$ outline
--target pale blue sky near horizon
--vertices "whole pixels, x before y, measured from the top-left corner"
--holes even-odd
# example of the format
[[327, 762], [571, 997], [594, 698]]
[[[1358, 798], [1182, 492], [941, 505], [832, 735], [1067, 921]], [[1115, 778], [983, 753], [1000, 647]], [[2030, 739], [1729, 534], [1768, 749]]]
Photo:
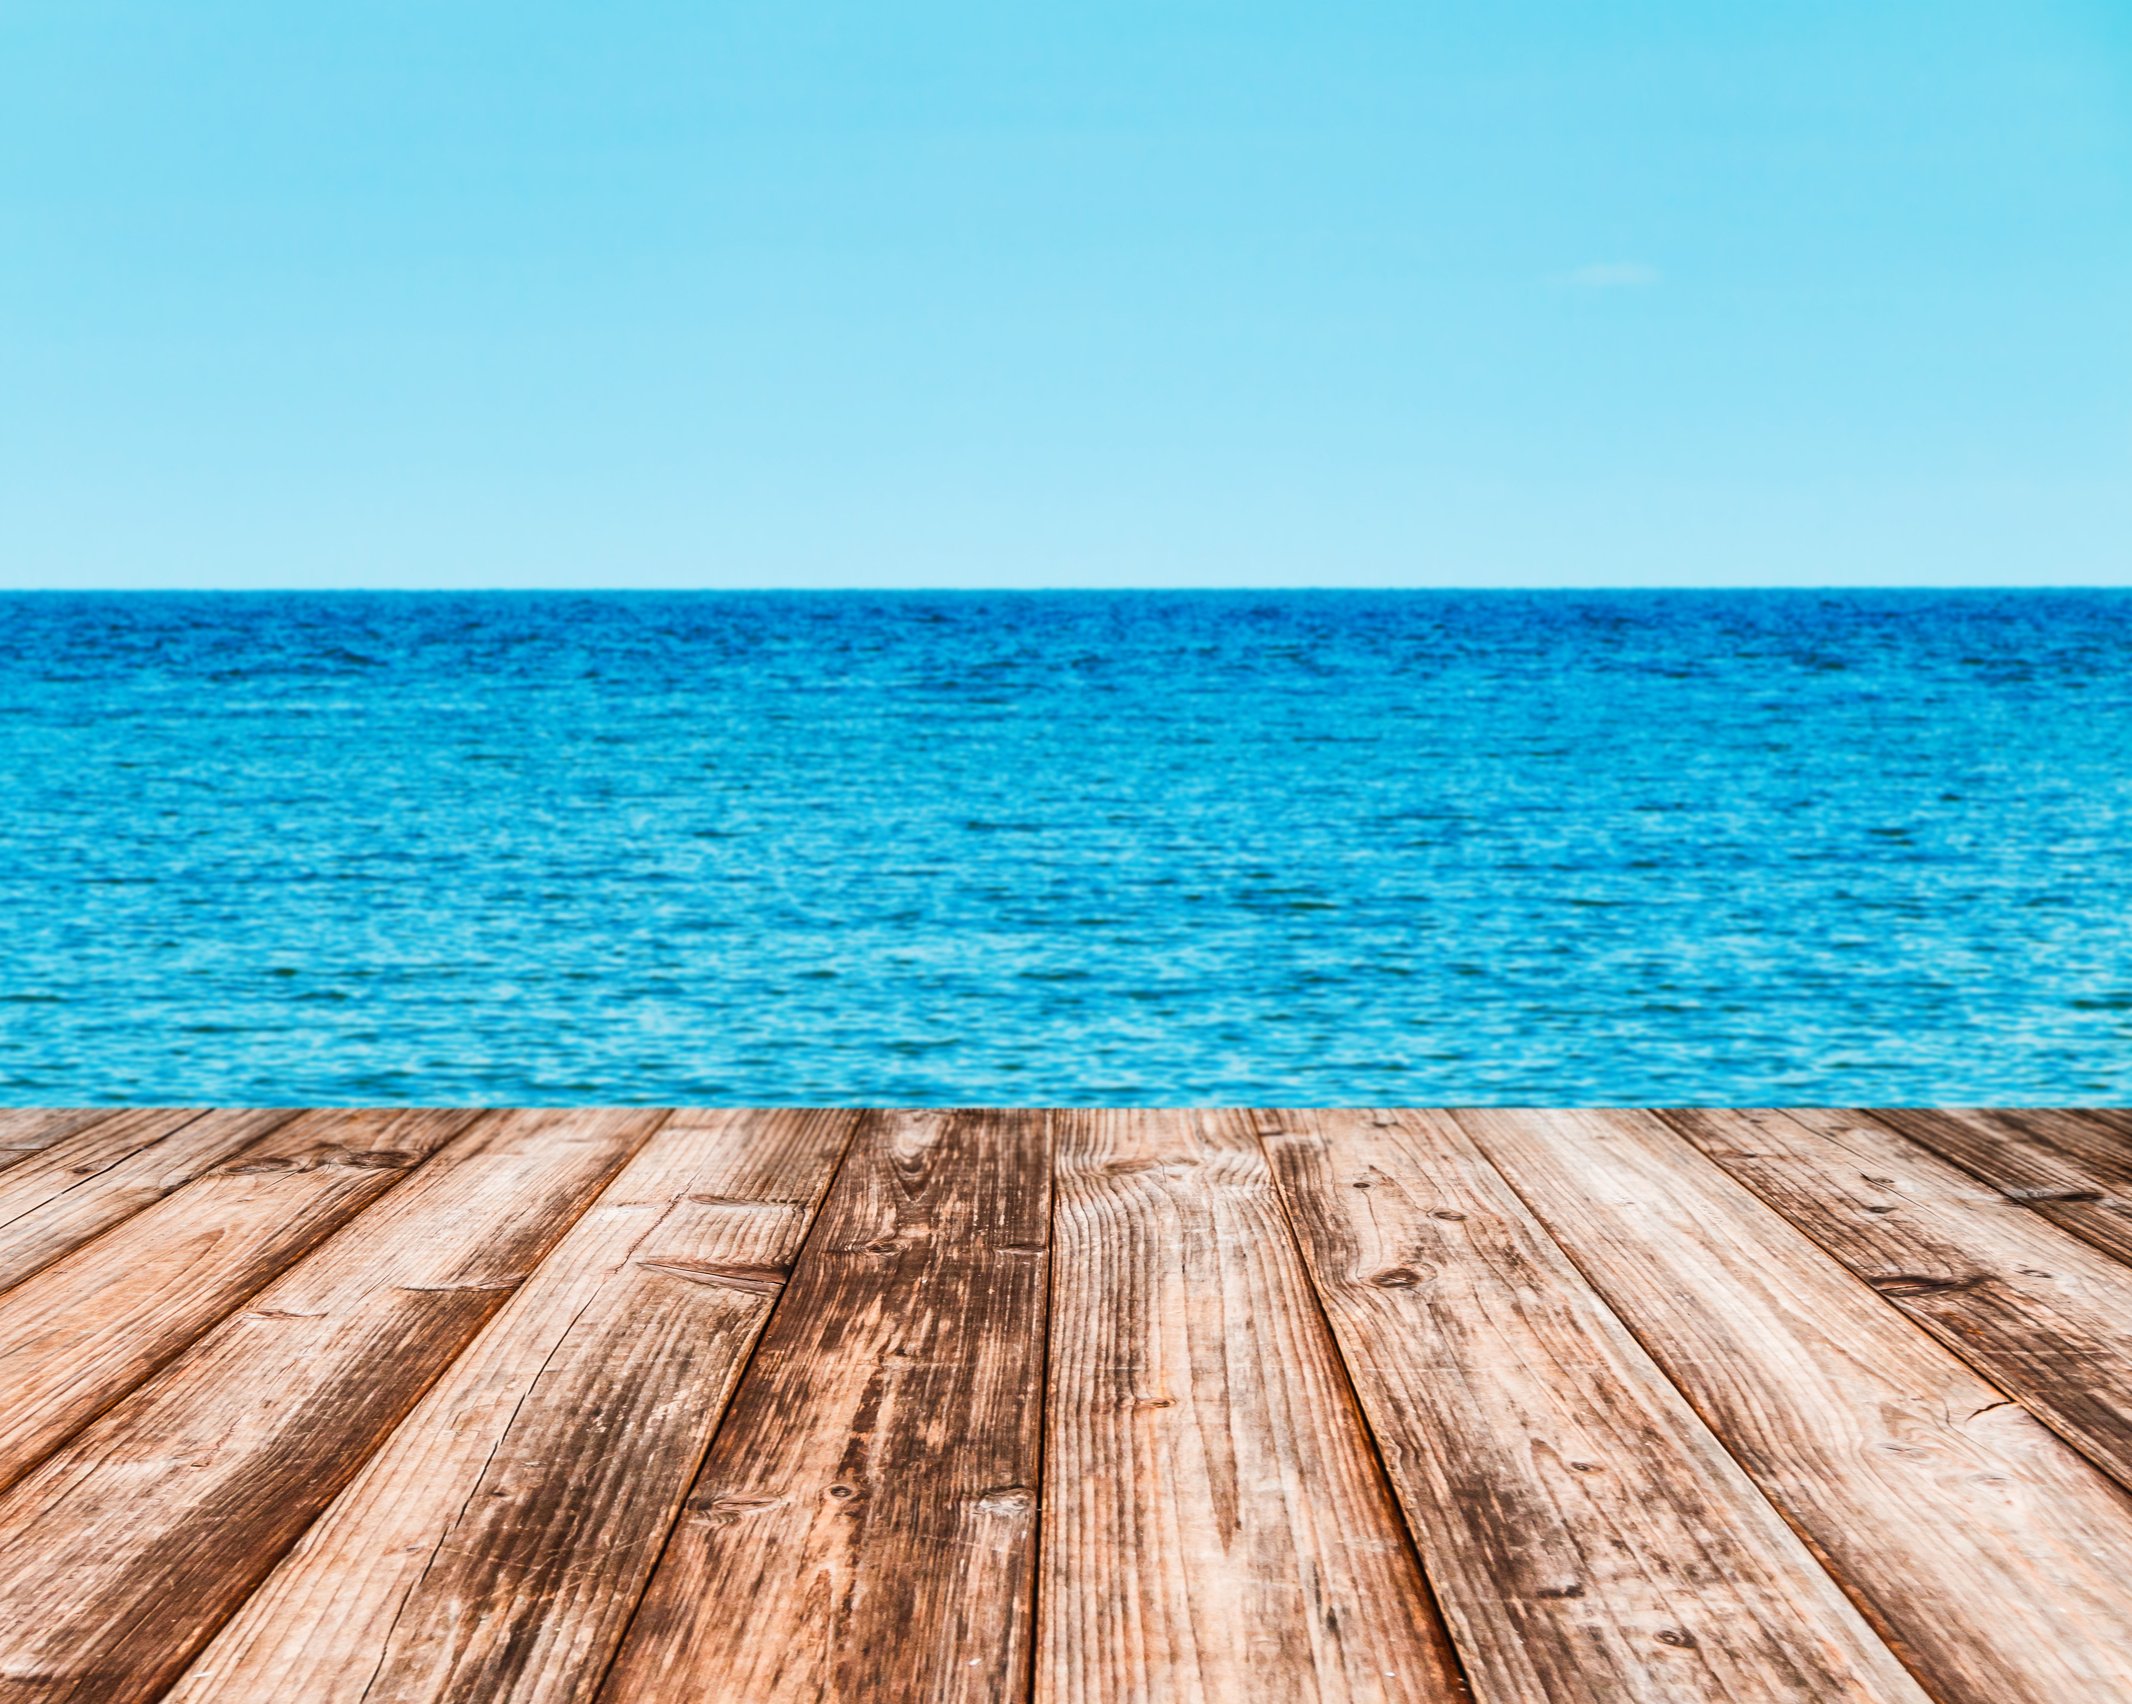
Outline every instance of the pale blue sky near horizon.
[[893, 6], [372, 0], [352, 8], [15, 0], [0, 9], [0, 587], [2126, 584], [2132, 581], [2132, 9], [2118, 0], [1801, 0], [1775, 7], [1666, 0], [1269, 4], [1166, 0], [1034, 10], [935, 0]]

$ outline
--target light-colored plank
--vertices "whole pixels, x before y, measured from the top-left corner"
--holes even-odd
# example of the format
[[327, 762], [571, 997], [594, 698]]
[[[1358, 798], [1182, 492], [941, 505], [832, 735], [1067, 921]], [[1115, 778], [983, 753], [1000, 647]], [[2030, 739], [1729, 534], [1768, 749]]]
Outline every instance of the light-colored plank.
[[199, 1113], [199, 1108], [117, 1109], [109, 1106], [97, 1108], [0, 1108], [0, 1170], [4, 1170], [89, 1127], [133, 1110], [167, 1114], [174, 1120]]
[[1653, 1114], [1461, 1112], [1455, 1115], [1604, 1297], [1942, 1704], [2122, 1704], [2132, 1680], [2132, 1501], [2067, 1444], [1910, 1323], [1751, 1192], [1717, 1168]]
[[296, 1258], [389, 1188], [474, 1117], [471, 1112], [314, 1112], [280, 1126], [246, 1150], [0, 1295], [0, 1489], [13, 1482], [58, 1444], [173, 1357]]
[[1185, 1701], [1458, 1699], [1457, 1668], [1351, 1397], [1246, 1115], [1139, 1111], [1058, 1114], [1037, 1694], [1061, 1704], [1140, 1698]]
[[2132, 1142], [2107, 1126], [2076, 1115], [2043, 1111], [1986, 1111], [1942, 1109], [1881, 1109], [1864, 1116], [1897, 1130], [1995, 1188], [2010, 1199], [2125, 1263], [2132, 1264]]
[[560, 1704], [589, 1695], [613, 1655], [741, 1368], [793, 1260], [857, 1114], [845, 1112], [679, 1113], [658, 1131], [188, 1671], [166, 1704], [353, 1704], [358, 1701]]
[[2123, 1484], [2132, 1487], [2132, 1269], [2046, 1222], [1961, 1170], [1886, 1127], [1835, 1111], [1680, 1112], [1665, 1115], [1704, 1154], [1759, 1195], [1860, 1278]]
[[102, 1704], [132, 1704], [156, 1697], [249, 1594], [636, 1149], [661, 1114], [581, 1111], [495, 1114], [480, 1118], [381, 1202], [323, 1244], [0, 1497], [0, 1675], [37, 1677], [38, 1697], [92, 1696]]
[[0, 1290], [7, 1289], [241, 1150], [293, 1116], [289, 1111], [179, 1111], [143, 1109], [105, 1118], [0, 1174]]
[[1049, 1163], [1042, 1115], [915, 1111], [870, 1114], [862, 1126], [688, 1499], [603, 1697], [657, 1704], [674, 1699], [996, 1702], [1028, 1695], [1044, 1359]]
[[1418, 1541], [1476, 1697], [1484, 1703], [1811, 1703], [1834, 1699], [1926, 1701], [1914, 1680], [1469, 1138], [1443, 1113], [1285, 1113], [1263, 1115], [1267, 1148], [1359, 1395]]

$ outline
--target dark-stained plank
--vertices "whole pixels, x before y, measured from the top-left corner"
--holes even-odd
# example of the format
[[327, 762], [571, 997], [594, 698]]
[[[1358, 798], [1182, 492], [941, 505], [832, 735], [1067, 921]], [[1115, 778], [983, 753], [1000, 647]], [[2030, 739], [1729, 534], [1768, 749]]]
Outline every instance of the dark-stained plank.
[[1445, 1113], [1264, 1114], [1265, 1140], [1313, 1274], [1479, 1700], [1611, 1704], [1619, 1700], [1810, 1704], [1835, 1699], [1924, 1701], [1927, 1696], [1504, 1180]]
[[0, 1170], [5, 1170], [89, 1127], [130, 1111], [160, 1113], [175, 1121], [198, 1114], [199, 1108], [120, 1109], [107, 1106], [95, 1108], [0, 1108]]
[[287, 1111], [176, 1111], [143, 1109], [102, 1119], [0, 1174], [0, 1291], [8, 1288], [241, 1150], [294, 1115]]
[[2109, 1143], [2121, 1166], [2132, 1171], [2132, 1107], [2078, 1107], [2050, 1109], [2046, 1115], [2088, 1127], [2100, 1139]]
[[2132, 1500], [2067, 1444], [1891, 1307], [1766, 1204], [1650, 1113], [1459, 1112], [1455, 1115], [1561, 1245], [1941, 1704], [2122, 1704], [2132, 1672]]
[[2126, 1486], [2132, 1487], [2132, 1269], [2055, 1227], [1891, 1129], [1840, 1112], [1678, 1112], [1665, 1115], [1704, 1154], [1760, 1196], [1860, 1278]]
[[857, 1116], [848, 1112], [678, 1113], [653, 1136], [170, 1692], [167, 1704], [353, 1704], [358, 1701], [566, 1704], [595, 1690], [647, 1580], [746, 1356], [771, 1308]]
[[2078, 1158], [2080, 1163], [2118, 1192], [2132, 1192], [2132, 1110], [2113, 1108], [2063, 1108], [2055, 1109], [2007, 1109], [1996, 1115], [2034, 1132]]
[[1289, 1234], [1247, 1114], [1130, 1111], [1058, 1114], [1037, 1695], [1062, 1704], [1116, 1700], [1452, 1700], [1461, 1697], [1457, 1669]]
[[243, 1601], [636, 1149], [662, 1115], [648, 1112], [558, 1111], [485, 1115], [389, 1196], [321, 1245], [0, 1497], [0, 1675], [35, 1678], [37, 1699], [81, 1698], [112, 1704], [155, 1698]]
[[2003, 1195], [2125, 1263], [2132, 1261], [2132, 1142], [2105, 1126], [2071, 1114], [2036, 1111], [1983, 1111], [1943, 1109], [1888, 1109], [1863, 1115], [1897, 1130], [2000, 1191]]
[[472, 1112], [334, 1112], [308, 1112], [0, 1295], [0, 1489], [7, 1485], [385, 1191], [473, 1118]]
[[1045, 1119], [996, 1113], [911, 1111], [870, 1114], [862, 1126], [693, 1488], [603, 1696], [659, 1704], [675, 1699], [1001, 1701], [1028, 1694], [1044, 1361], [1049, 1172]]

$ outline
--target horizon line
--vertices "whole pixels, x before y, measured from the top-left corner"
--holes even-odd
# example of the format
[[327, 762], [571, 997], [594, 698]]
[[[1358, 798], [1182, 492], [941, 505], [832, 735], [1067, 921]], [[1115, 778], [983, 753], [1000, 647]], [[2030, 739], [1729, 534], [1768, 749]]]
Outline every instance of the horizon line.
[[1036, 585], [969, 584], [685, 585], [602, 585], [552, 584], [422, 586], [354, 583], [325, 585], [0, 585], [0, 597], [119, 596], [530, 596], [882, 596], [1411, 595], [1656, 594], [2001, 593], [2104, 592], [2132, 593], [2132, 581], [2067, 581], [2032, 583], [1964, 581], [1918, 582], [1764, 582], [1752, 584], [1584, 582], [1516, 584], [1154, 584], [1138, 585], [1057, 583]]

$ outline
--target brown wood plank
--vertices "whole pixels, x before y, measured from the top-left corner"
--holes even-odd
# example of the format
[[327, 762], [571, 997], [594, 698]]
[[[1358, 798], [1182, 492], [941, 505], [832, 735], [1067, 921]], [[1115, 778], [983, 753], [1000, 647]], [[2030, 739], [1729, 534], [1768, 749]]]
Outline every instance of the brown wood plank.
[[1768, 1206], [1651, 1114], [1460, 1112], [1456, 1117], [1753, 1477], [1813, 1547], [1942, 1704], [2122, 1704], [2132, 1672], [2132, 1501], [2066, 1443], [1894, 1310]]
[[1747, 1701], [1902, 1700], [1923, 1704], [1926, 1695], [1605, 1303], [1448, 1114], [1267, 1113], [1266, 1145], [1351, 1373], [1418, 1541], [1477, 1698], [1488, 1702]]
[[2066, 1120], [2073, 1124], [2087, 1127], [2097, 1139], [2106, 1142], [2117, 1157], [2118, 1165], [2132, 1172], [2132, 1107], [2074, 1107], [2053, 1109], [2039, 1115]]
[[1897, 1128], [1959, 1163], [1967, 1164], [1953, 1149], [1993, 1166], [2035, 1165], [2044, 1168], [2035, 1183], [2047, 1193], [2065, 1176], [2077, 1177], [2080, 1187], [2132, 1193], [2132, 1140], [2114, 1115], [2103, 1111], [2029, 1108], [1879, 1108], [1867, 1110], [1869, 1116]]
[[231, 1614], [637, 1148], [662, 1115], [648, 1112], [555, 1111], [485, 1115], [394, 1192], [309, 1255], [0, 1497], [0, 1674], [32, 1682], [38, 1700], [77, 1698], [120, 1704], [156, 1697]]
[[1452, 1700], [1462, 1696], [1457, 1669], [1294, 1247], [1248, 1115], [1141, 1111], [1058, 1114], [1037, 1695], [1075, 1704], [1130, 1698], [1177, 1700]]
[[105, 1118], [37, 1153], [22, 1155], [24, 1162], [0, 1174], [0, 1290], [5, 1290], [144, 1207], [150, 1205], [294, 1116], [290, 1111], [210, 1111], [142, 1109]]
[[108, 1107], [90, 1108], [0, 1108], [0, 1170], [7, 1169], [89, 1127], [130, 1111], [168, 1114], [173, 1120], [195, 1115], [203, 1109], [193, 1108], [124, 1109]]
[[1042, 1407], [1050, 1176], [1046, 1121], [1039, 1115], [914, 1111], [870, 1114], [862, 1126], [699, 1475], [603, 1696], [668, 1704], [672, 1699], [997, 1701], [1028, 1693]]
[[2132, 1111], [2110, 1108], [2068, 1108], [2060, 1109], [2005, 1109], [1994, 1115], [2036, 1133], [2073, 1156], [2095, 1176], [2120, 1193], [2132, 1192]]
[[588, 1696], [605, 1671], [858, 1115], [847, 1112], [680, 1113], [663, 1125], [170, 1692], [167, 1704], [352, 1704], [356, 1701], [558, 1704]]
[[2126, 1486], [2132, 1487], [2132, 1269], [2051, 1225], [1895, 1131], [1837, 1111], [1803, 1110], [1795, 1112], [1678, 1112], [1665, 1117], [1707, 1156], [1760, 1196], [1861, 1279]]
[[1895, 1129], [1999, 1190], [2002, 1194], [2123, 1262], [2132, 1263], [2132, 1151], [2132, 1142], [2106, 1127], [2068, 1113], [1937, 1109], [1876, 1109], [1866, 1117]]
[[297, 1258], [389, 1188], [475, 1115], [469, 1112], [313, 1112], [278, 1127], [250, 1147], [0, 1295], [0, 1489], [13, 1482], [63, 1440], [159, 1368]]

